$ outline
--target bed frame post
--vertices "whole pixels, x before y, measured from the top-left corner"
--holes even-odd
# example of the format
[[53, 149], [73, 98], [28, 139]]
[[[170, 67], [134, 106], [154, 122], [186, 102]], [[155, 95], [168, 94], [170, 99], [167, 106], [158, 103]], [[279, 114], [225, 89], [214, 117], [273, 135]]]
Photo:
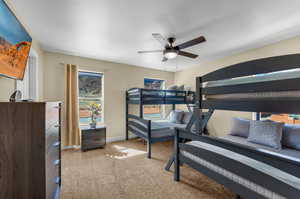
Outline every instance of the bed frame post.
[[139, 106], [139, 117], [142, 118], [143, 118], [143, 102], [142, 93], [142, 89], [140, 89], [140, 98], [139, 103], [140, 101]]
[[125, 107], [126, 111], [126, 135], [125, 139], [128, 140], [129, 139], [128, 130], [128, 91], [126, 91], [126, 103]]
[[258, 122], [261, 118], [261, 116], [259, 112], [257, 112], [256, 115], [256, 119]]
[[176, 108], [176, 104], [172, 104], [172, 110], [175, 110]]
[[147, 133], [148, 137], [147, 144], [147, 151], [148, 155], [147, 153], [147, 158], [151, 159], [151, 146], [152, 142], [151, 135], [151, 120], [148, 120], [147, 128], [148, 132]]
[[180, 179], [180, 168], [179, 151], [179, 131], [176, 127], [175, 129], [175, 133], [174, 146], [174, 153], [175, 151], [174, 158], [174, 179], [175, 181], [179, 181]]
[[200, 121], [202, 121], [202, 94], [201, 90], [202, 78], [200, 77], [196, 77], [196, 89], [195, 100], [195, 104], [194, 113], [196, 121], [196, 132], [200, 134], [198, 135], [202, 135], [203, 132], [200, 126], [199, 120]]

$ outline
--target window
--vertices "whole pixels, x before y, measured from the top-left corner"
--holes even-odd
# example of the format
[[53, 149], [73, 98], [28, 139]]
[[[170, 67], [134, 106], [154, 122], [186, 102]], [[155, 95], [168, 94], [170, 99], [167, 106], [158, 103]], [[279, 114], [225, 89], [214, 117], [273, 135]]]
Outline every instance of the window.
[[103, 115], [104, 117], [103, 110], [104, 106], [103, 89], [103, 75], [102, 73], [90, 72], [80, 71], [78, 75], [79, 98], [79, 109], [80, 125], [88, 125], [90, 124], [92, 120], [91, 107], [96, 105], [96, 107], [99, 107], [99, 110], [95, 117], [97, 124], [103, 123]]
[[[160, 105], [145, 105], [144, 108], [144, 117], [147, 118], [154, 120], [157, 119], [163, 119], [164, 117], [164, 106]], [[147, 78], [144, 78], [144, 88], [151, 89], [165, 89], [165, 81], [163, 80]]]
[[287, 124], [299, 124], [300, 126], [300, 115], [294, 114], [278, 114], [266, 113], [262, 113], [260, 114], [261, 120], [270, 120], [278, 122], [283, 122]]
[[37, 65], [37, 56], [33, 49], [31, 49], [30, 55], [29, 55], [26, 68], [25, 71], [23, 80], [17, 80], [16, 83], [16, 89], [21, 91], [22, 93], [22, 99], [26, 99], [27, 100], [29, 99], [34, 100], [38, 100], [38, 87], [37, 89], [38, 84]]

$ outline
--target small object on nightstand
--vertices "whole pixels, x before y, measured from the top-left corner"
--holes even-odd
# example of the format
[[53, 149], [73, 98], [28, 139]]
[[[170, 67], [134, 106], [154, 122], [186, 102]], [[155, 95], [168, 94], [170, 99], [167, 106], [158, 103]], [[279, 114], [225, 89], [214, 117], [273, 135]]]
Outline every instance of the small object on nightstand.
[[10, 102], [17, 102], [21, 101], [22, 95], [21, 91], [19, 90], [14, 91], [13, 93], [10, 97]]
[[84, 152], [91, 149], [102, 148], [104, 148], [106, 143], [106, 126], [102, 125], [104, 126], [98, 126], [95, 128], [91, 128], [85, 127], [87, 128], [82, 127], [81, 130], [81, 150]]

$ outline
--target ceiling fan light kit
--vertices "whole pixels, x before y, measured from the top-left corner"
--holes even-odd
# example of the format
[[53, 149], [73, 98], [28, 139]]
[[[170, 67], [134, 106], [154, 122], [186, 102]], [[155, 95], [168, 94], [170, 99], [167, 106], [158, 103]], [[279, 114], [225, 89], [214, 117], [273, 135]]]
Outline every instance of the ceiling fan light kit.
[[178, 51], [174, 49], [168, 49], [163, 52], [163, 53], [165, 57], [165, 58], [169, 59], [173, 59], [177, 57], [178, 53]]
[[138, 51], [138, 53], [152, 53], [163, 52], [163, 56], [164, 56], [162, 60], [164, 62], [170, 59], [173, 59], [177, 57], [178, 55], [183, 56], [194, 59], [198, 57], [198, 55], [191, 53], [183, 51], [181, 50], [198, 44], [199, 44], [206, 41], [205, 37], [203, 36], [201, 36], [192, 40], [186, 42], [176, 46], [173, 46], [174, 42], [175, 42], [176, 38], [172, 37], [165, 39], [161, 34], [157, 33], [153, 33], [152, 35], [157, 41], [163, 45], [165, 49], [163, 50], [142, 51]]

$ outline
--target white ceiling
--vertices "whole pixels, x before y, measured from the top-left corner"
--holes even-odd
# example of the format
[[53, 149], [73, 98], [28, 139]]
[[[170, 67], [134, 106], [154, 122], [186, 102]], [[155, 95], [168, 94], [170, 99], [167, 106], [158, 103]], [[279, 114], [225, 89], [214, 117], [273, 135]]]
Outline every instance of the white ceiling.
[[[180, 70], [213, 58], [224, 56], [284, 39], [300, 34], [300, 0], [295, 0], [10, 0], [19, 15], [30, 29], [34, 37], [41, 42], [42, 47], [46, 50], [117, 62], [146, 67], [172, 71]], [[206, 36], [207, 42], [184, 50], [200, 55], [194, 60], [182, 56], [165, 63], [161, 62], [162, 54], [137, 54], [137, 50], [146, 50], [161, 49], [160, 43], [152, 38], [151, 33], [160, 33], [165, 36], [176, 36], [177, 44], [194, 38], [201, 35]]]

